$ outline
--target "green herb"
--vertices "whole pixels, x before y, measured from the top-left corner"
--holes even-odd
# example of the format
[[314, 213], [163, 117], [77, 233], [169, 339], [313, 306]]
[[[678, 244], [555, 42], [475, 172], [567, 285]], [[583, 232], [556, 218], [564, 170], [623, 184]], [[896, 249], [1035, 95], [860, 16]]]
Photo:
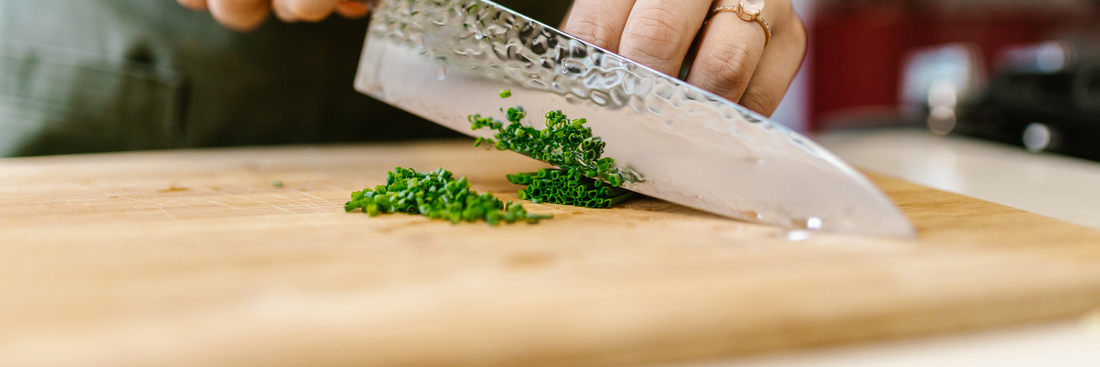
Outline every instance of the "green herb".
[[508, 98], [512, 96], [512, 92], [508, 89], [503, 89], [499, 94], [500, 98], [504, 99]]
[[503, 221], [510, 224], [520, 220], [535, 224], [542, 219], [552, 218], [552, 215], [542, 215], [530, 214], [519, 204], [505, 203], [488, 193], [479, 194], [469, 189], [470, 185], [465, 177], [454, 179], [452, 173], [441, 168], [431, 172], [417, 172], [410, 168], [398, 168], [388, 173], [387, 185], [380, 185], [374, 188], [351, 193], [352, 200], [346, 203], [345, 210], [349, 212], [359, 209], [373, 217], [381, 213], [398, 213], [419, 214], [435, 219], [444, 219], [456, 223], [463, 221], [471, 222], [484, 220], [491, 225], [496, 225]]
[[621, 186], [624, 181], [624, 173], [616, 166], [613, 158], [602, 158], [605, 143], [598, 137], [593, 137], [591, 128], [584, 126], [586, 119], [571, 120], [559, 110], [546, 113], [546, 128], [542, 130], [522, 125], [520, 121], [526, 116], [526, 112], [520, 107], [508, 109], [506, 113], [509, 122], [507, 126], [495, 119], [478, 115], [469, 116], [472, 130], [478, 130], [486, 127], [496, 131], [494, 139], [480, 138], [475, 139], [475, 146], [489, 145], [499, 150], [511, 150], [563, 168], [577, 171], [585, 177], [603, 180], [615, 187]]
[[544, 202], [595, 208], [609, 208], [636, 197], [636, 193], [585, 177], [576, 167], [566, 166], [562, 169], [541, 169], [537, 172], [506, 175], [510, 183], [528, 186], [519, 191], [519, 198], [525, 200], [530, 200], [536, 204]]
[[[586, 119], [571, 120], [560, 110], [548, 112], [545, 116], [545, 129], [541, 130], [521, 124], [527, 112], [520, 106], [505, 111], [508, 124], [489, 117], [474, 115], [468, 117], [472, 130], [487, 128], [495, 131], [494, 138], [476, 138], [475, 147], [485, 145], [501, 150], [510, 150], [558, 166], [561, 170], [541, 170], [535, 173], [524, 173], [508, 176], [509, 182], [529, 186], [519, 191], [520, 199], [531, 200], [535, 203], [547, 202], [597, 208], [608, 208], [637, 196], [635, 193], [619, 188], [628, 179], [635, 180], [634, 176], [617, 168], [614, 159], [602, 157], [605, 145], [601, 138], [593, 136], [591, 128], [584, 126]], [[500, 96], [506, 98], [503, 91]]]
[[280, 181], [274, 181], [273, 183], [273, 187], [276, 188], [280, 188], [280, 189], [284, 187], [284, 184]]

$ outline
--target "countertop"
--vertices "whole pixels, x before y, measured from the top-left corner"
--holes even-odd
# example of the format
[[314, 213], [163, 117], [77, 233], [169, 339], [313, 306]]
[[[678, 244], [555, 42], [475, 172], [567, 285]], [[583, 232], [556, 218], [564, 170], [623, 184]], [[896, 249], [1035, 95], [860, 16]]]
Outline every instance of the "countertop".
[[[940, 136], [919, 128], [883, 128], [834, 131], [815, 136], [815, 140], [852, 164], [880, 173], [935, 188], [1006, 205], [1094, 228], [1100, 228], [1100, 163], [1056, 154], [1033, 154], [1021, 148], [954, 135]], [[907, 339], [779, 353], [771, 355], [678, 366], [683, 367], [853, 367], [982, 366], [996, 367], [1053, 366], [1091, 367], [1100, 365], [1100, 310], [1061, 322], [935, 337]]]
[[939, 136], [922, 129], [870, 129], [832, 132], [817, 136], [815, 140], [854, 165], [930, 187], [982, 199], [1082, 225], [1100, 229], [1100, 162], [1047, 153], [1033, 154], [1021, 148], [954, 135]]

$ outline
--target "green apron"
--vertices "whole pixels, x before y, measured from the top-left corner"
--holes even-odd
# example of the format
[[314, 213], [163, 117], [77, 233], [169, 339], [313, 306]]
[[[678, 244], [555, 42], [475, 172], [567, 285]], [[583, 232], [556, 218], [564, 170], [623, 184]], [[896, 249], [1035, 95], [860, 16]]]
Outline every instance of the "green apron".
[[[272, 18], [255, 32], [243, 34], [223, 29], [206, 13], [187, 10], [171, 0], [4, 0], [0, 2], [0, 156], [14, 156], [195, 147], [388, 140], [452, 136], [456, 133], [354, 92], [352, 84], [368, 21], [334, 17], [319, 23], [284, 24]], [[558, 24], [570, 1], [515, 1], [498, 1], [550, 24]]]

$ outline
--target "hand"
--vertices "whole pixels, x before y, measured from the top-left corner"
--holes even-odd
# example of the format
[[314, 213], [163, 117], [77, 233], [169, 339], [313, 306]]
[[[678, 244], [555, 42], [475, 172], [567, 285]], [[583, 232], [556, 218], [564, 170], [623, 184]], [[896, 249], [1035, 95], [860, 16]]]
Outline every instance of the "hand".
[[716, 13], [704, 24], [712, 10], [720, 6], [737, 6], [738, 0], [576, 0], [564, 26], [564, 31], [606, 49], [670, 75], [678, 75], [685, 62], [691, 62], [686, 81], [767, 116], [774, 112], [801, 66], [806, 50], [807, 40], [804, 25], [792, 8], [791, 0], [767, 0], [760, 16], [770, 24], [772, 33], [771, 41], [765, 48], [765, 31], [758, 22], [741, 20], [735, 12]]
[[337, 0], [177, 0], [180, 4], [189, 9], [203, 11], [209, 10], [215, 19], [227, 28], [243, 32], [252, 31], [265, 21], [272, 9], [277, 17], [286, 22], [295, 22], [300, 21], [315, 22], [325, 19], [334, 12], [348, 18], [359, 18], [364, 16], [371, 10], [366, 3], [359, 1]]

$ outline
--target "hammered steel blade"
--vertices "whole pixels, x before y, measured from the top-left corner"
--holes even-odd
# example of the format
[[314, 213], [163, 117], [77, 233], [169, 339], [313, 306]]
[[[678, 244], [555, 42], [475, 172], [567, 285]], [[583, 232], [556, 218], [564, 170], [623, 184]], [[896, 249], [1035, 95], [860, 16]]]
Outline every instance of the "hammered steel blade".
[[[541, 115], [553, 110], [562, 110], [572, 118], [586, 118], [594, 134], [606, 142], [605, 156], [614, 158], [621, 168], [637, 173], [641, 180], [624, 185], [630, 190], [721, 215], [795, 229], [813, 229], [870, 235], [913, 236], [913, 227], [883, 193], [863, 176], [816, 143], [730, 101], [575, 38], [486, 0], [384, 0], [377, 2], [354, 86], [357, 90], [435, 122], [472, 136], [492, 137], [488, 130], [472, 131], [466, 116], [479, 113], [505, 119], [499, 108], [520, 105], [528, 110], [527, 122], [542, 129]], [[502, 101], [496, 94], [503, 89], [512, 89], [513, 97]]]

